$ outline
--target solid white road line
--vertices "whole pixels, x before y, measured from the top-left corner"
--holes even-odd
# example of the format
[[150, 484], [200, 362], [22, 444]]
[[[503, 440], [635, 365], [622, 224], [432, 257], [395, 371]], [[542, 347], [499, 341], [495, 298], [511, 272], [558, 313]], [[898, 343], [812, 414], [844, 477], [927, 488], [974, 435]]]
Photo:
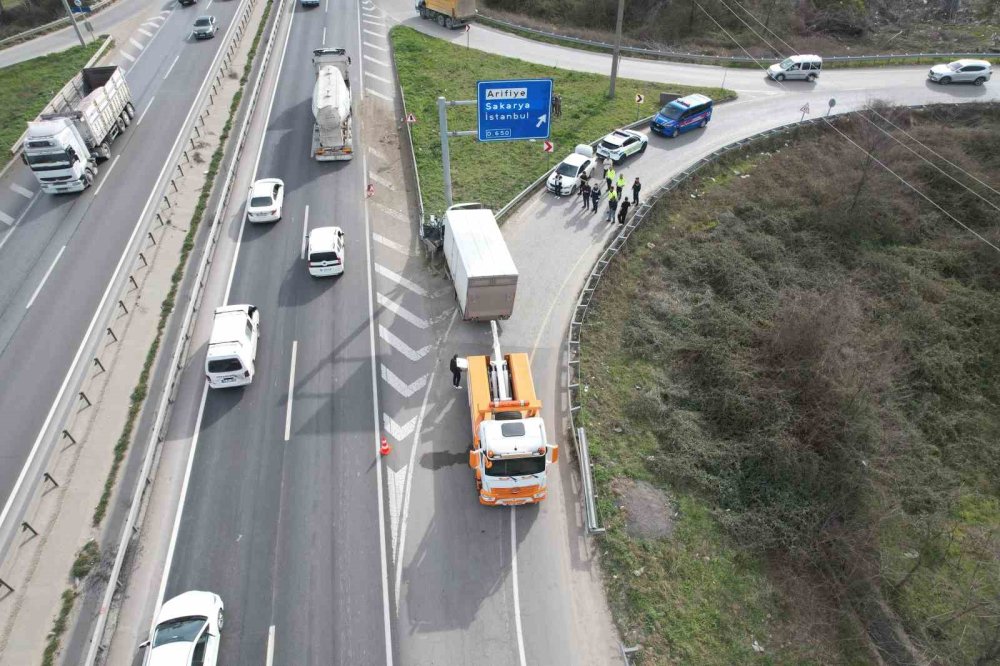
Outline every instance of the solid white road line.
[[329, 0], [326, 0], [325, 5], [324, 12], [327, 13], [329, 12]]
[[388, 49], [385, 47], [379, 46], [369, 42], [366, 41], [362, 43], [367, 47], [371, 48], [385, 52]]
[[[393, 655], [388, 587], [388, 569], [385, 539], [385, 522], [383, 470], [384, 462], [380, 460], [379, 417], [378, 386], [376, 364], [376, 348], [374, 326], [373, 282], [370, 215], [367, 198], [364, 203], [365, 217], [365, 236], [366, 242], [368, 302], [371, 374], [373, 405], [373, 424], [376, 433], [373, 443], [377, 481], [377, 496], [380, 556], [381, 563], [384, 631], [386, 658], [385, 662], [387, 666], [393, 666]], [[367, 173], [367, 158], [363, 155], [363, 173]]]
[[521, 619], [519, 600], [516, 531], [516, 506], [511, 506], [510, 514], [511, 518], [510, 525], [511, 549], [511, 565], [513, 592], [513, 599], [515, 623], [519, 660], [520, 666], [526, 666], [526, 662]]
[[377, 59], [364, 53], [363, 58], [381, 66], [385, 67], [389, 67], [389, 63]]
[[129, 38], [129, 43], [130, 43], [140, 51], [141, 51], [145, 48], [143, 44], [133, 38]]
[[309, 212], [309, 206], [306, 204], [303, 220], [303, 235], [300, 255], [300, 259], [305, 259], [307, 241], [309, 230], [308, 224]]
[[25, 309], [29, 309], [42, 289], [66, 248], [65, 244], [59, 251], [56, 257], [46, 272], [41, 281], [29, 300]]
[[39, 191], [35, 195], [31, 202], [25, 208], [10, 228], [7, 233], [0, 242], [0, 250], [3, 247], [13, 234], [17, 227], [40, 197], [43, 192]]
[[376, 273], [411, 291], [418, 296], [425, 298], [429, 295], [426, 289], [395, 272], [381, 265], [376, 263], [375, 268]]
[[272, 666], [273, 662], [275, 639], [275, 626], [271, 625], [269, 629], [266, 656], [265, 666]]
[[145, 109], [144, 109], [136, 123], [136, 125], [140, 125], [146, 114], [150, 109], [155, 99], [155, 94], [150, 100]]
[[163, 78], [166, 79], [172, 71], [178, 60], [179, 60], [180, 54], [178, 54], [173, 61], [164, 75]]
[[121, 155], [120, 154], [115, 156], [115, 158], [112, 163], [108, 170], [104, 172], [104, 175], [101, 181], [94, 190], [93, 197], [96, 198], [104, 184], [108, 181], [110, 174], [114, 167], [117, 163]]
[[383, 77], [376, 75], [369, 71], [365, 71], [365, 75], [369, 77], [388, 84], [392, 84], [392, 81]]
[[377, 91], [370, 88], [365, 87], [364, 90], [368, 93], [387, 101], [392, 102], [392, 98]]
[[34, 192], [15, 183], [11, 183], [8, 188], [24, 197], [30, 199], [34, 197], [35, 192]]
[[293, 341], [292, 350], [288, 392], [284, 438], [286, 442], [290, 440], [290, 435], [292, 412], [295, 372], [297, 353], [297, 341]]
[[322, 43], [324, 46], [326, 42], [326, 35], [327, 29], [328, 28], [324, 27], [323, 32], [321, 44]]
[[378, 303], [383, 307], [396, 315], [421, 329], [426, 329], [430, 326], [428, 321], [419, 317], [400, 305], [379, 293], [377, 295]]

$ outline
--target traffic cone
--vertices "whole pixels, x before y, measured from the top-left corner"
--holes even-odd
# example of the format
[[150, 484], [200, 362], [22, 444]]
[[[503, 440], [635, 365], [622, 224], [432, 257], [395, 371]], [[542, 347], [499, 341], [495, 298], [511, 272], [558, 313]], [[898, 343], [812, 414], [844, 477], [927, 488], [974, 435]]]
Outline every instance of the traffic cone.
[[385, 456], [391, 452], [391, 448], [385, 436], [382, 436], [380, 442], [380, 447], [379, 451], [380, 455]]

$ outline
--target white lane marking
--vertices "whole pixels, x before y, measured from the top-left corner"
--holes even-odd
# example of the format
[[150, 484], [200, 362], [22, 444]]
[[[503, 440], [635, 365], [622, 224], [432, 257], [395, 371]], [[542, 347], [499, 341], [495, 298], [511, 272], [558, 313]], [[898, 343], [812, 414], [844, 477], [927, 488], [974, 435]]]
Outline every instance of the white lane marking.
[[399, 552], [397, 546], [399, 538], [400, 513], [404, 496], [407, 467], [405, 465], [397, 471], [387, 467], [387, 477], [389, 509], [391, 527], [392, 549], [393, 562], [398, 565]]
[[422, 297], [428, 297], [428, 291], [419, 285], [411, 281], [399, 274], [381, 265], [376, 263], [375, 268], [376, 273], [411, 291], [415, 294]]
[[366, 29], [364, 29], [363, 32], [372, 35], [376, 37], [382, 38], [383, 36], [382, 34], [377, 32]]
[[383, 412], [383, 427], [387, 434], [392, 437], [399, 443], [413, 432], [417, 424], [417, 419], [416, 415], [403, 425], [399, 425], [392, 417]]
[[3, 247], [13, 234], [14, 231], [40, 197], [42, 191], [38, 191], [35, 195], [31, 202], [25, 208], [0, 242], [0, 250]]
[[190, 479], [200, 434], [200, 430], [209, 389], [207, 381], [203, 384], [203, 393], [192, 437], [192, 442], [183, 480], [171, 534], [157, 598], [149, 633], [152, 634], [156, 621], [163, 600], [175, 549]]
[[403, 397], [408, 398], [426, 385], [427, 376], [423, 375], [413, 382], [408, 384], [396, 375], [383, 364], [381, 366], [381, 378]]
[[437, 417], [433, 421], [433, 425], [437, 426], [440, 422], [447, 414], [455, 402], [457, 398], [454, 396], [452, 396], [442, 409], [440, 409]]
[[131, 44], [135, 47], [140, 51], [141, 51], [145, 48], [143, 44], [135, 39], [130, 37], [128, 41]]
[[418, 350], [413, 349], [384, 326], [379, 323], [379, 335], [381, 339], [412, 361], [417, 361], [424, 357], [432, 349], [432, 345], [427, 345]]
[[368, 148], [368, 152], [372, 154], [374, 156], [384, 161], [386, 159], [385, 158], [379, 151], [374, 148], [369, 146]]
[[[393, 666], [393, 656], [388, 585], [388, 567], [385, 542], [385, 523], [383, 498], [384, 494], [383, 477], [383, 465], [379, 451], [380, 443], [377, 433], [379, 429], [378, 404], [378, 385], [376, 373], [376, 348], [374, 328], [374, 306], [372, 297], [373, 291], [371, 236], [370, 218], [366, 199], [364, 204], [365, 216], [365, 235], [366, 243], [368, 303], [371, 375], [373, 404], [373, 425], [376, 433], [373, 443], [377, 481], [377, 493], [376, 500], [378, 508], [379, 538], [381, 565], [384, 635], [386, 658], [386, 666]], [[367, 158], [363, 155], [363, 173], [367, 173]]]
[[381, 15], [377, 12], [372, 10], [364, 10], [362, 15], [364, 19], [380, 19]]
[[381, 66], [385, 67], [389, 67], [389, 63], [379, 60], [364, 53], [363, 58]]
[[141, 114], [136, 124], [137, 125], [141, 124], [141, 123], [144, 118], [146, 114], [150, 109], [155, 99], [155, 94], [150, 100], [146, 107]]
[[380, 21], [374, 21], [366, 19], [363, 19], [362, 23], [373, 25], [384, 27], [384, 22]]
[[321, 44], [325, 45], [326, 41], [326, 37], [327, 29], [325, 26], [323, 30], [322, 40]]
[[[370, 172], [368, 175], [371, 180], [391, 190], [395, 191], [396, 189], [395, 185], [388, 179], [380, 175], [376, 172]], [[401, 218], [405, 221], [406, 217], [400, 214]], [[367, 76], [375, 76], [371, 74], [366, 72]]]
[[121, 155], [116, 155], [110, 167], [104, 173], [104, 175], [101, 181], [94, 190], [93, 197], [96, 198], [104, 184], [108, 181], [111, 172], [117, 163]]
[[401, 212], [389, 207], [382, 204], [376, 203], [376, 207], [380, 209], [384, 213], [390, 217], [391, 217], [402, 222], [407, 222], [409, 221], [406, 215]]
[[166, 79], [169, 75], [179, 59], [180, 55], [181, 54], [178, 54], [173, 61], [164, 75], [163, 78]]
[[123, 50], [120, 50], [119, 53], [132, 63], [136, 62], [137, 58], [133, 56], [127, 52]]
[[392, 102], [392, 98], [388, 96], [370, 88], [365, 87], [364, 90], [368, 93], [375, 96], [387, 101]]
[[146, 30], [141, 27], [140, 27], [136, 29], [138, 30], [137, 31], [147, 36], [148, 37], [152, 37], [153, 33]]
[[379, 304], [396, 315], [421, 329], [427, 329], [429, 326], [429, 322], [417, 316], [402, 306], [379, 293], [377, 295]]
[[397, 252], [406, 256], [416, 256], [404, 245], [389, 239], [377, 233], [373, 233], [372, 236], [373, 240]]
[[386, 47], [379, 46], [369, 42], [366, 41], [362, 43], [367, 47], [382, 51], [384, 52], [388, 50]]
[[327, 13], [328, 13], [329, 9], [329, 0], [326, 0], [325, 5], [324, 12]]
[[205, 10], [207, 10], [211, 5], [213, 1], [214, 0], [209, 0], [205, 7]]
[[303, 237], [300, 255], [300, 259], [305, 259], [306, 249], [309, 230], [308, 224], [309, 212], [309, 206], [306, 204], [303, 220]]
[[2, 211], [0, 211], [0, 222], [8, 226], [12, 226], [15, 220], [16, 219]]
[[[405, 487], [403, 507], [399, 530], [400, 536], [399, 552], [401, 557], [405, 557], [405, 542], [409, 508], [412, 492], [413, 470], [415, 466], [415, 457], [420, 444], [424, 418], [432, 385], [439, 365], [435, 363], [425, 390], [411, 448], [409, 462], [407, 467], [409, 471]], [[395, 593], [395, 607], [398, 612], [401, 589], [401, 579], [403, 567], [399, 566], [396, 570]], [[457, 315], [457, 310], [453, 310], [449, 324], [442, 339], [447, 340]]]
[[526, 666], [526, 662], [524, 645], [519, 601], [517, 552], [516, 533], [516, 506], [511, 506], [510, 516], [511, 516], [510, 526], [511, 548], [511, 565], [513, 592], [513, 599], [516, 633], [520, 666]]
[[369, 77], [388, 84], [392, 84], [392, 81], [383, 77], [376, 75], [369, 71], [364, 74]]
[[272, 666], [274, 653], [275, 639], [275, 625], [271, 625], [268, 632], [268, 640], [267, 645], [265, 666]]
[[15, 183], [11, 183], [9, 187], [13, 191], [22, 196], [29, 199], [33, 198], [35, 193], [34, 192]]
[[297, 353], [297, 340], [294, 340], [292, 346], [291, 363], [290, 370], [285, 425], [284, 438], [286, 442], [290, 440], [290, 434], [292, 414], [295, 372]]
[[59, 251], [56, 257], [44, 275], [41, 281], [29, 300], [25, 309], [29, 309], [42, 289], [66, 248], [65, 244]]

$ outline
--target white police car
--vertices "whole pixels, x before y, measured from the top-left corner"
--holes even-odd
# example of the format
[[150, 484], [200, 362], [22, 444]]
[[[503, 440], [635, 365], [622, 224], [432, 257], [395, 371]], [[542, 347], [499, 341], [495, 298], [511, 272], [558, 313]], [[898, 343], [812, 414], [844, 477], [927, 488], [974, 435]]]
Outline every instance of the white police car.
[[605, 136], [598, 144], [596, 152], [598, 156], [608, 158], [617, 163], [629, 156], [642, 152], [647, 148], [648, 138], [643, 134], [634, 130], [624, 129], [618, 129]]
[[546, 185], [547, 190], [560, 196], [573, 194], [580, 185], [584, 177], [590, 178], [596, 162], [592, 147], [585, 144], [579, 144], [573, 153], [566, 157], [555, 169], [547, 180]]

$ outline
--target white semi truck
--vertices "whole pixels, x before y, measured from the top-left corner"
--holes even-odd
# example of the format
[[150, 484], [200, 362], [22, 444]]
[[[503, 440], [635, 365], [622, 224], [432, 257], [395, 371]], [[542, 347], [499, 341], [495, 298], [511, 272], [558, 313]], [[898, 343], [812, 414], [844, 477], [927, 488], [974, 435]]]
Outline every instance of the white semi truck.
[[53, 112], [41, 114], [35, 121], [29, 121], [23, 144], [22, 159], [34, 173], [43, 191], [50, 193], [79, 192], [90, 186], [97, 175], [99, 163], [111, 157], [110, 143], [130, 124], [135, 114], [130, 91], [121, 69], [116, 66], [86, 67], [64, 88]]
[[313, 62], [316, 72], [316, 81], [313, 94], [312, 109], [315, 121], [313, 132], [312, 156], [319, 161], [350, 160], [353, 156], [353, 138], [351, 98], [349, 71], [351, 59], [343, 48], [322, 48], [313, 50]]

